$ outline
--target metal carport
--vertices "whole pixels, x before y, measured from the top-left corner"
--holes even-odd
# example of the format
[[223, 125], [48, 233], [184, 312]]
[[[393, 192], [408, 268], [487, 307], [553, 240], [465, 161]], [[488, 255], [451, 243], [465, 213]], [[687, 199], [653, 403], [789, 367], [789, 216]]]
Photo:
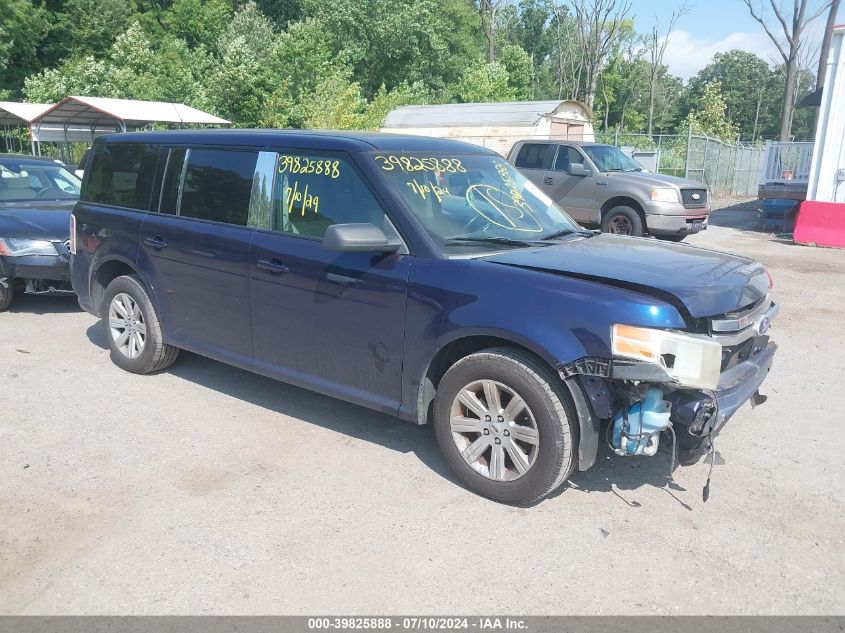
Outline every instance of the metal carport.
[[69, 96], [44, 111], [32, 121], [30, 128], [32, 139], [36, 144], [45, 141], [92, 141], [98, 135], [115, 132], [125, 132], [156, 124], [163, 124], [181, 127], [192, 125], [205, 125], [228, 126], [232, 122], [180, 103], [132, 100], [98, 97]]

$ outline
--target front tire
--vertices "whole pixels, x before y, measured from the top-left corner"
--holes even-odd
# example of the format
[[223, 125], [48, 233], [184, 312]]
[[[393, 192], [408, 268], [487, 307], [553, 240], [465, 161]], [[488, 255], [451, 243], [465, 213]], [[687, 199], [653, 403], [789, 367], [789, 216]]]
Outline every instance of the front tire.
[[162, 370], [170, 366], [177, 358], [179, 349], [170, 345], [165, 344], [159, 319], [154, 307], [145, 288], [136, 277], [127, 275], [115, 278], [107, 287], [101, 309], [101, 318], [105, 328], [112, 361], [121, 368], [132, 373], [145, 374]]
[[644, 232], [643, 227], [643, 220], [639, 213], [631, 207], [625, 206], [617, 206], [610, 209], [603, 214], [601, 225], [601, 232], [633, 236], [643, 236]]
[[518, 504], [532, 503], [546, 496], [557, 488], [569, 477], [575, 466], [574, 425], [578, 418], [569, 394], [550, 369], [528, 353], [508, 348], [492, 348], [468, 356], [458, 361], [446, 372], [437, 389], [434, 413], [435, 432], [440, 449], [453, 472], [472, 491], [499, 502]]
[[665, 235], [655, 235], [656, 238], [660, 240], [679, 243], [684, 240], [687, 235], [685, 234], [669, 234]]

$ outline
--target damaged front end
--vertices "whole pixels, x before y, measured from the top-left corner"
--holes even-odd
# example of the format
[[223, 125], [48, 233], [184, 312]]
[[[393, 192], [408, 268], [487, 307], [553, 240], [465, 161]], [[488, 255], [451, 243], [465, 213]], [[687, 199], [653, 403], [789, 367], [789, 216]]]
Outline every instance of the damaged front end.
[[[583, 358], [559, 367], [560, 376], [568, 381], [577, 381], [590, 407], [590, 413], [607, 424], [606, 437], [611, 448], [619, 455], [656, 455], [663, 433], [673, 440], [673, 469], [676, 452], [680, 463], [691, 463], [698, 460], [712, 445], [713, 439], [736, 411], [747, 402], [754, 406], [766, 400], [758, 391], [769, 372], [777, 346], [765, 335], [778, 311], [778, 307], [768, 296], [756, 304], [738, 312], [707, 319], [700, 332], [694, 333], [617, 325], [613, 326], [611, 334], [612, 358]], [[595, 455], [589, 448], [598, 444], [583, 436], [591, 431], [582, 427], [582, 443], [588, 450], [579, 452], [579, 465], [582, 471], [594, 463]]]

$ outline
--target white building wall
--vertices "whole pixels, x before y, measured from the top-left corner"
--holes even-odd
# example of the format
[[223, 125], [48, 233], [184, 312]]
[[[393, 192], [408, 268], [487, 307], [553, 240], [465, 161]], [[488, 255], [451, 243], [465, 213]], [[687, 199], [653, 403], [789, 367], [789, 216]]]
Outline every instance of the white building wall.
[[834, 28], [828, 59], [826, 75], [809, 179], [807, 200], [845, 203], [845, 25]]

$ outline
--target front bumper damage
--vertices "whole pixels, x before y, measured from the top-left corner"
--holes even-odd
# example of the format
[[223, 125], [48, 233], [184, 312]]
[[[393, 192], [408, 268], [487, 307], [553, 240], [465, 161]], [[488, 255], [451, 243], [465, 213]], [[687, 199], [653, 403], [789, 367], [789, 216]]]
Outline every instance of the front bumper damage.
[[[737, 411], [748, 402], [753, 406], [766, 401], [759, 391], [771, 368], [777, 348], [767, 335], [746, 337], [740, 353], [725, 347], [725, 364], [716, 389], [709, 391], [682, 387], [673, 381], [662, 367], [652, 363], [615, 359], [585, 358], [558, 367], [559, 374], [573, 392], [577, 391], [576, 402], [580, 419], [579, 454], [579, 470], [586, 470], [595, 462], [602, 423], [612, 420], [646, 398], [649, 388], [658, 388], [666, 402], [671, 404], [669, 420], [677, 442], [678, 457], [681, 463], [693, 463], [702, 456], [713, 439]], [[766, 313], [771, 318], [777, 313], [777, 305]], [[654, 454], [647, 451], [635, 454]]]
[[0, 283], [5, 287], [15, 287], [28, 294], [52, 294], [69, 295], [73, 294], [70, 278], [69, 255], [65, 253], [66, 247], [59, 241], [55, 245], [61, 254], [53, 255], [34, 255], [18, 257], [8, 256], [0, 256]]

